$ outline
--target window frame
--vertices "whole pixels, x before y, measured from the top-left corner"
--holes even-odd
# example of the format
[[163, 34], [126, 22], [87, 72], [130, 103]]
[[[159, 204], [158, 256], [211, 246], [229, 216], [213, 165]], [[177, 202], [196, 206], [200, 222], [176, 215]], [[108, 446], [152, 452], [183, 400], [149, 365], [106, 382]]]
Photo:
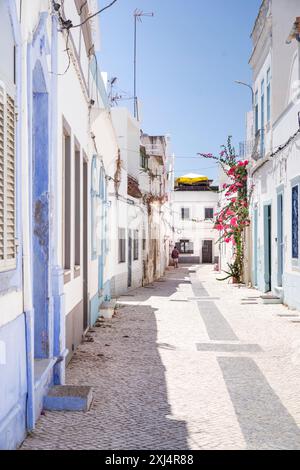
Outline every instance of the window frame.
[[73, 151], [74, 161], [74, 171], [73, 175], [74, 187], [74, 219], [73, 223], [74, 231], [74, 277], [78, 277], [80, 274], [81, 258], [82, 246], [81, 227], [82, 229], [81, 220], [82, 202], [81, 198], [82, 178], [81, 170], [82, 162], [81, 146], [75, 136], [74, 138], [74, 147]]
[[256, 135], [259, 129], [259, 111], [258, 94], [258, 90], [256, 90], [255, 95], [255, 103], [254, 101], [255, 109], [255, 133]]
[[267, 123], [269, 123], [271, 118], [271, 68], [269, 67], [267, 71], [266, 85], [267, 99]]
[[136, 261], [139, 259], [139, 230], [137, 229], [135, 229], [133, 235], [133, 260]]
[[266, 79], [262, 78], [260, 86], [261, 94], [260, 98], [261, 110], [261, 115], [260, 120], [261, 118], [261, 122], [260, 129], [261, 127], [260, 144], [260, 150], [262, 158], [264, 156], [265, 146], [264, 130], [265, 124], [265, 80]]
[[[205, 207], [204, 210], [204, 219], [207, 220], [213, 220], [214, 218], [214, 208], [209, 207]], [[206, 211], [208, 211], [208, 210], [212, 212], [212, 216], [211, 217], [207, 217], [206, 215]]]
[[140, 149], [140, 167], [144, 170], [146, 171], [149, 170], [149, 158], [146, 152], [146, 148], [141, 146]]
[[72, 133], [70, 125], [63, 116], [62, 131], [63, 171], [62, 197], [63, 205], [62, 223], [63, 237], [62, 263], [64, 271], [64, 282], [66, 283], [71, 280], [72, 252], [71, 253], [72, 245], [72, 179], [73, 175], [72, 166]]
[[125, 263], [126, 261], [126, 232], [125, 228], [120, 228], [119, 226], [118, 231], [118, 263]]
[[[299, 231], [300, 227], [299, 219], [300, 197], [300, 177], [295, 177], [291, 182], [291, 253], [292, 267], [300, 269], [300, 248], [299, 244], [300, 240], [300, 235]], [[293, 200], [293, 190], [296, 189], [297, 187], [297, 220], [296, 224], [297, 230], [297, 256], [294, 256], [294, 252], [293, 251], [294, 247], [293, 244], [294, 230], [293, 217], [294, 213]]]
[[[180, 254], [187, 254], [191, 255], [194, 254], [194, 242], [189, 239], [180, 239], [178, 243], [176, 243], [176, 246]], [[190, 249], [186, 248], [186, 245], [192, 245], [192, 249]], [[182, 244], [184, 245], [184, 249], [181, 248]]]
[[[181, 207], [181, 213], [180, 211], [181, 220], [190, 220], [191, 216], [190, 218], [190, 207]], [[187, 212], [188, 210], [188, 215], [186, 218], [184, 215], [186, 210]]]

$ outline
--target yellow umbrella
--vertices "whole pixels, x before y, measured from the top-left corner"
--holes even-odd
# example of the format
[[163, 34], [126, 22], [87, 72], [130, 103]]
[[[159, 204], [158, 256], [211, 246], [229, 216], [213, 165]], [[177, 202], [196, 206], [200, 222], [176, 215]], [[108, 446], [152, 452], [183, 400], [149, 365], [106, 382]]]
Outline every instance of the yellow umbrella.
[[208, 181], [208, 177], [207, 176], [190, 173], [191, 174], [184, 175], [176, 179], [176, 184], [184, 184], [191, 185], [196, 184], [200, 182], [203, 182]]

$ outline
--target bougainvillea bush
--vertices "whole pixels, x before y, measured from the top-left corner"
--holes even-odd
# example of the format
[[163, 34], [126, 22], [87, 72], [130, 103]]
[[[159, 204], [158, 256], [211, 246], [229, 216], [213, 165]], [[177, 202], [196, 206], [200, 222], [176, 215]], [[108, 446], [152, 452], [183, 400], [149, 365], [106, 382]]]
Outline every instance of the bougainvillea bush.
[[229, 136], [226, 146], [222, 146], [219, 155], [207, 154], [200, 153], [199, 155], [205, 158], [217, 160], [228, 177], [229, 182], [224, 184], [220, 191], [224, 196], [225, 203], [216, 215], [214, 228], [219, 231], [220, 235], [218, 242], [233, 243], [233, 252], [234, 254], [232, 263], [228, 264], [228, 271], [224, 271], [227, 275], [221, 280], [232, 278], [234, 282], [242, 282], [243, 275], [244, 247], [244, 228], [250, 225], [249, 212], [249, 200], [250, 196], [247, 185], [248, 173], [248, 160], [239, 160], [232, 145], [232, 140]]

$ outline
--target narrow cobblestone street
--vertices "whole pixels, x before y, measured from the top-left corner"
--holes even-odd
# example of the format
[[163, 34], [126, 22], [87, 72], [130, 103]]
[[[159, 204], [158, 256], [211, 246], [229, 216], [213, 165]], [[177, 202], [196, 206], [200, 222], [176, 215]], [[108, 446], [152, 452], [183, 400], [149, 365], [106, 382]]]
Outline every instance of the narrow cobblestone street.
[[113, 319], [92, 330], [93, 341], [81, 344], [67, 370], [67, 383], [93, 386], [94, 399], [89, 412], [46, 412], [39, 420], [35, 431], [24, 442], [22, 449], [279, 449], [300, 449], [300, 315], [282, 305], [262, 305], [257, 291], [217, 281], [211, 266], [170, 268], [165, 278], [150, 286], [131, 291], [119, 299], [119, 307]]

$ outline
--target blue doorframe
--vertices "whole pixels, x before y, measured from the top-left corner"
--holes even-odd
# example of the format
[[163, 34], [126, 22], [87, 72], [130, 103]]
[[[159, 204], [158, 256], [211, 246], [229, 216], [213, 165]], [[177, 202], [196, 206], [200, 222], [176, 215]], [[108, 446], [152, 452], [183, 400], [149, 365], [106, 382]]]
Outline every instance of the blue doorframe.
[[284, 236], [283, 229], [284, 225], [283, 204], [283, 192], [278, 192], [277, 197], [277, 258], [278, 262], [277, 273], [277, 285], [282, 288], [283, 282], [283, 277], [284, 255]]
[[90, 325], [94, 324], [99, 315], [99, 308], [103, 301], [110, 300], [110, 281], [105, 279], [105, 274], [104, 270], [108, 249], [108, 205], [107, 182], [105, 171], [102, 160], [98, 155], [94, 155], [92, 160], [91, 169], [91, 248], [91, 260], [98, 260], [98, 292], [90, 301]]
[[272, 264], [272, 255], [271, 257], [272, 248], [271, 235], [272, 231], [271, 210], [271, 204], [265, 204], [264, 207], [264, 275], [265, 289], [264, 287], [265, 292], [271, 291], [272, 287], [272, 272], [271, 268]]
[[41, 65], [38, 60], [33, 68], [32, 119], [32, 247], [33, 251], [32, 272], [34, 319], [34, 350], [35, 358], [50, 358], [51, 336], [50, 330], [49, 287], [49, 243], [50, 239], [49, 235], [50, 219], [49, 196], [49, 97]]
[[253, 285], [257, 287], [258, 281], [258, 211], [257, 207], [255, 207], [253, 213]]

